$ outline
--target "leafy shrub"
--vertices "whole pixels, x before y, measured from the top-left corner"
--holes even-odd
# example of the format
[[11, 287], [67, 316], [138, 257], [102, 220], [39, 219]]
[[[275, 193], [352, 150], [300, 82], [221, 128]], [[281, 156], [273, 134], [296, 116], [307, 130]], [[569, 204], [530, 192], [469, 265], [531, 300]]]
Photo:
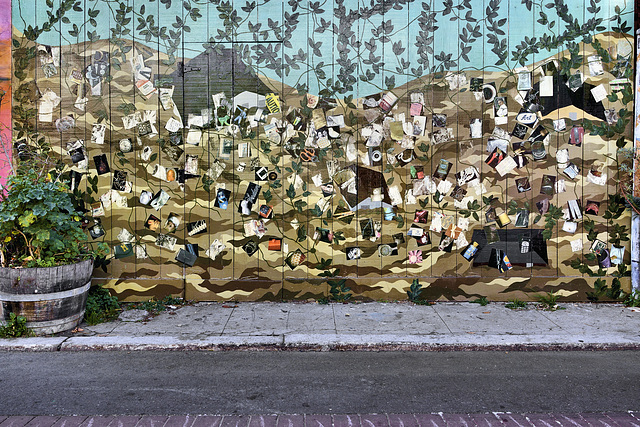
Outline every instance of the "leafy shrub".
[[27, 322], [26, 318], [23, 316], [17, 316], [14, 312], [10, 313], [10, 317], [5, 326], [0, 326], [0, 338], [9, 338], [26, 337], [30, 337], [35, 335], [33, 331], [26, 326]]
[[92, 255], [86, 243], [86, 237], [81, 225], [81, 215], [74, 208], [72, 198], [64, 184], [49, 179], [47, 175], [39, 174], [33, 168], [9, 177], [4, 195], [0, 201], [0, 262], [2, 266], [18, 267], [47, 267], [73, 263]]
[[108, 290], [100, 286], [93, 286], [88, 293], [85, 315], [85, 320], [89, 325], [93, 325], [114, 319], [117, 316], [120, 306], [116, 297], [111, 295]]

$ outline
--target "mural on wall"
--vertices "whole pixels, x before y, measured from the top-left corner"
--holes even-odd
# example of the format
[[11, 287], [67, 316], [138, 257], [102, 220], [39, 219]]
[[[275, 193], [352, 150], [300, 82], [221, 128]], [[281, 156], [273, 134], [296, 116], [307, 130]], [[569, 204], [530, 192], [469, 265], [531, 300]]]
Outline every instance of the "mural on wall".
[[10, 175], [12, 154], [11, 145], [11, 62], [9, 58], [11, 58], [11, 0], [0, 0], [0, 56], [5, 59], [0, 62], [0, 189], [5, 183], [6, 176]]
[[[636, 10], [635, 16], [636, 28], [636, 56], [635, 61], [636, 65], [635, 70], [635, 82], [636, 92], [640, 87], [640, 33], [638, 33], [640, 18], [640, 12]], [[637, 154], [640, 150], [640, 97], [635, 96], [634, 107], [635, 118], [634, 133], [634, 146]], [[635, 170], [633, 175], [634, 175], [633, 193], [634, 197], [640, 197], [640, 162], [638, 161], [636, 155], [634, 163]]]
[[39, 0], [13, 3], [14, 146], [48, 143], [62, 158], [68, 182], [87, 213], [89, 240], [108, 242], [113, 249], [108, 265], [95, 277], [120, 297], [132, 300], [172, 294], [199, 300], [345, 298], [403, 299], [415, 278], [421, 284], [420, 299], [525, 298], [533, 292], [554, 291], [571, 300], [607, 298], [629, 289], [629, 214], [622, 195], [631, 181], [632, 144], [633, 4], [620, 1], [445, 0], [299, 1], [270, 0], [238, 2], [211, 0], [114, 1]]

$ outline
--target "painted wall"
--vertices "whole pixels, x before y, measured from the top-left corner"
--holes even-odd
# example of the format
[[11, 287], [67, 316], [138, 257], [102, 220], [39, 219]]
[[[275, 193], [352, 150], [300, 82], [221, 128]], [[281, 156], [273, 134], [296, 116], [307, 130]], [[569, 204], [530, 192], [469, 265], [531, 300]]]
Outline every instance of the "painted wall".
[[629, 212], [623, 209], [622, 189], [630, 182], [632, 147], [633, 5], [619, 1], [500, 1], [420, 2], [404, 0], [299, 2], [293, 1], [232, 2], [195, 0], [115, 1], [32, 0], [13, 3], [14, 140], [28, 143], [44, 138], [64, 160], [67, 173], [87, 209], [89, 239], [110, 243], [113, 258], [96, 279], [122, 298], [132, 300], [172, 294], [200, 300], [304, 299], [346, 295], [378, 299], [403, 299], [416, 278], [422, 287], [420, 298], [461, 300], [485, 296], [495, 300], [532, 298], [536, 292], [555, 291], [570, 299], [605, 298], [612, 288], [629, 289]]
[[0, 63], [0, 186], [4, 185], [6, 177], [10, 174], [12, 153], [11, 150], [11, 46], [11, 0], [2, 0], [0, 3], [0, 55], [3, 59]]

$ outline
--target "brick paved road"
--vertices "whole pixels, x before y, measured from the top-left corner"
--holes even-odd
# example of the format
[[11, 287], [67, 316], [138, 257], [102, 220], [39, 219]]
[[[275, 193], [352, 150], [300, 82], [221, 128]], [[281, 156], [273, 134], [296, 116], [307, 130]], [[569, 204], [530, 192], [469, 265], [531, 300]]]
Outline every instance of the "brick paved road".
[[588, 413], [574, 414], [514, 414], [510, 413], [484, 414], [363, 414], [341, 415], [274, 415], [228, 416], [190, 415], [170, 416], [40, 416], [34, 417], [24, 416], [6, 417], [0, 416], [0, 427], [183, 427], [425, 427], [452, 427], [462, 426], [467, 427], [518, 426], [527, 427], [536, 426], [549, 427], [553, 426], [618, 427], [640, 427], [640, 412], [597, 414]]

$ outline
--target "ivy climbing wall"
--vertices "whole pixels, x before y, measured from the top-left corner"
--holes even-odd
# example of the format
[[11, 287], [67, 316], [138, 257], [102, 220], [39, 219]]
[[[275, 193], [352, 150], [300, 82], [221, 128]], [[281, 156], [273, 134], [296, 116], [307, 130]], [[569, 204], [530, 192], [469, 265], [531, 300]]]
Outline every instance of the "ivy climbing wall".
[[540, 292], [554, 292], [573, 300], [613, 298], [631, 287], [628, 275], [630, 214], [623, 195], [631, 181], [633, 80], [633, 4], [620, 1], [527, 0], [217, 1], [196, 0], [122, 1], [26, 0], [13, 3], [13, 140], [17, 155], [27, 146], [45, 144], [61, 157], [63, 175], [86, 213], [85, 223], [90, 242], [107, 242], [112, 249], [104, 269], [97, 269], [95, 279], [126, 300], [177, 295], [196, 300], [280, 300], [360, 297], [386, 300], [405, 299], [413, 282], [413, 298], [463, 300], [485, 296], [494, 300], [527, 299]]

